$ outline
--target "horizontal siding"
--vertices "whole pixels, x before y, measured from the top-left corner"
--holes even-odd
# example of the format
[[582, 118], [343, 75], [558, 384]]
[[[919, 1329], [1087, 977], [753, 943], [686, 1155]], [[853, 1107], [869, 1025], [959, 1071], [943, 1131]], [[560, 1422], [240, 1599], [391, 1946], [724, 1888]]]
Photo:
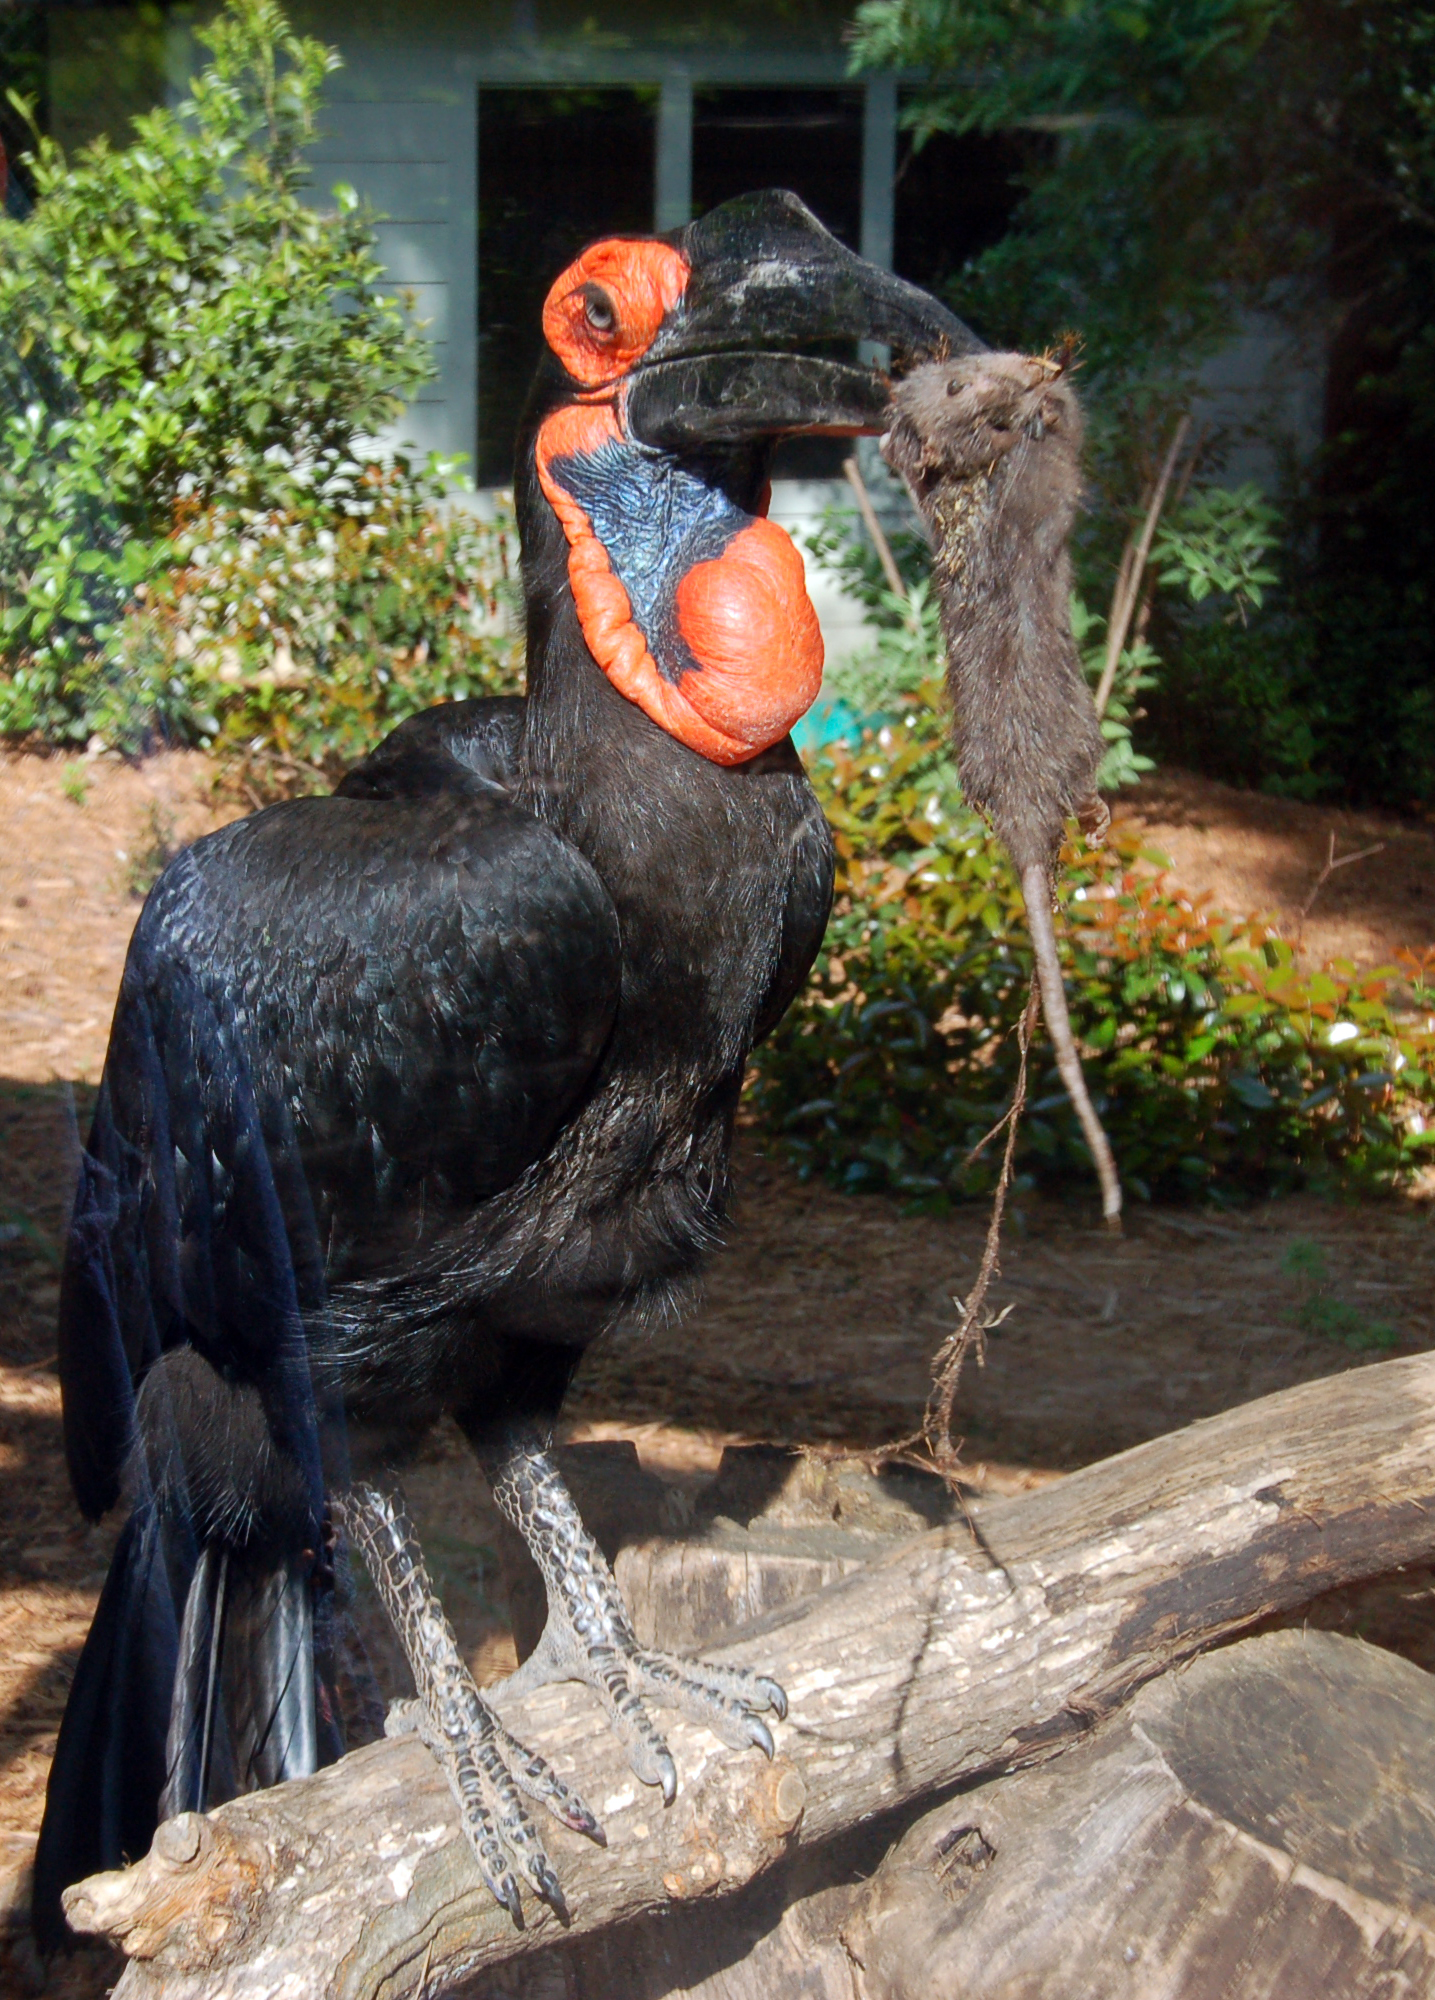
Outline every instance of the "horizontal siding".
[[[422, 388], [393, 431], [392, 442], [413, 443], [421, 450], [472, 450], [464, 413], [472, 408], [473, 383], [458, 378], [475, 367], [471, 327], [466, 338], [455, 336], [455, 282], [473, 258], [474, 192], [469, 184], [472, 140], [465, 153], [460, 115], [471, 125], [476, 110], [441, 101], [383, 101], [328, 103], [324, 113], [325, 132], [313, 155], [314, 199], [327, 203], [335, 183], [346, 183], [384, 219], [376, 225], [377, 251], [389, 280], [403, 292], [433, 351], [437, 376]], [[458, 290], [471, 301], [471, 281]]]
[[328, 192], [336, 181], [349, 181], [386, 221], [401, 223], [447, 222], [452, 218], [451, 170], [448, 161], [374, 161], [352, 158], [322, 163], [315, 172], [314, 185]]
[[453, 258], [452, 225], [445, 221], [379, 223], [377, 230], [379, 253], [391, 278], [397, 283], [407, 285], [434, 285], [448, 283]]
[[457, 93], [449, 100], [384, 101], [328, 101], [321, 114], [321, 130], [310, 156], [317, 162], [342, 160], [416, 164], [445, 162], [454, 113], [475, 117], [471, 94], [466, 86], [461, 103]]

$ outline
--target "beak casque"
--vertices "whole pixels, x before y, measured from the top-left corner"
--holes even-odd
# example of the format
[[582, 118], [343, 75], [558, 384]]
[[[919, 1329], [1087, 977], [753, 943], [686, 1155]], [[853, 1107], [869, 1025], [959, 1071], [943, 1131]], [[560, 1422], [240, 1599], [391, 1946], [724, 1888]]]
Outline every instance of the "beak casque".
[[848, 251], [789, 191], [768, 191], [732, 199], [668, 239], [687, 261], [691, 272], [684, 290], [628, 381], [627, 418], [632, 436], [650, 446], [680, 453], [737, 444], [790, 432], [852, 434], [882, 429], [890, 390], [886, 372], [858, 354], [860, 343], [885, 347], [898, 373], [919, 362], [979, 350], [982, 344], [965, 325], [930, 295]]

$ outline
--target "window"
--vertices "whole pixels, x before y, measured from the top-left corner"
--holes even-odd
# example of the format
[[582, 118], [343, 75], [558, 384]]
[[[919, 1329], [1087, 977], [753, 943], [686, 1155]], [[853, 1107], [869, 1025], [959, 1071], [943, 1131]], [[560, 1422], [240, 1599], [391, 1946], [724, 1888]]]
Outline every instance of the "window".
[[478, 361], [479, 381], [478, 483], [492, 485], [510, 482], [517, 425], [542, 351], [541, 307], [551, 280], [586, 243], [608, 232], [650, 233], [653, 221], [657, 89], [651, 88], [575, 89], [497, 87], [479, 91]]
[[736, 195], [769, 187], [790, 188], [805, 201], [821, 221], [853, 249], [860, 248], [863, 97], [861, 89], [727, 89], [695, 90], [693, 108], [693, 212], [696, 216]]
[[951, 298], [949, 286], [965, 263], [1004, 237], [1021, 194], [1020, 172], [1034, 150], [1052, 142], [1037, 134], [936, 134], [920, 152], [914, 152], [910, 133], [899, 133], [898, 167], [894, 193], [894, 268], [902, 276], [944, 298]]

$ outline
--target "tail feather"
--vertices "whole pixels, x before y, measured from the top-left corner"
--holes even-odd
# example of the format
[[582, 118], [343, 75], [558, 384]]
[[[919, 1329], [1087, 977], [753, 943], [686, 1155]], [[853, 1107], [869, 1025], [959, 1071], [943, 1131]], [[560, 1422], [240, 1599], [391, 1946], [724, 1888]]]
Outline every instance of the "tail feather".
[[221, 1798], [233, 1795], [234, 1785], [225, 1782], [229, 1772], [214, 1772], [214, 1742], [218, 1685], [218, 1657], [222, 1636], [230, 1554], [224, 1545], [210, 1542], [200, 1554], [185, 1601], [170, 1705], [166, 1749], [166, 1779], [157, 1803], [157, 1821], [191, 1810], [204, 1810], [212, 1790]]
[[147, 1853], [157, 1821], [157, 1802], [166, 1777], [170, 1709], [179, 1641], [176, 1601], [183, 1602], [188, 1579], [166, 1543], [166, 1524], [153, 1509], [137, 1509], [122, 1531], [88, 1638], [78, 1663], [52, 1763], [45, 1814], [36, 1853], [32, 1907], [34, 1927], [41, 1948], [49, 1951], [70, 1938], [59, 1898], [64, 1887], [98, 1870], [120, 1866]]
[[235, 1792], [263, 1788], [316, 1770], [321, 1762], [316, 1695], [313, 1601], [308, 1565], [294, 1558], [263, 1574], [240, 1570], [232, 1577], [225, 1617], [221, 1709], [226, 1728]]
[[35, 1866], [32, 1922], [46, 1952], [70, 1940], [61, 1902], [61, 1890], [90, 1873], [125, 1865], [147, 1852], [158, 1822], [186, 1810], [207, 1810], [238, 1794], [309, 1773], [343, 1754], [344, 1730], [327, 1643], [316, 1651], [313, 1565], [299, 1556], [263, 1565], [214, 1542], [195, 1555], [184, 1547], [185, 1523], [145, 1505], [125, 1525], [77, 1671], [57, 1745]]

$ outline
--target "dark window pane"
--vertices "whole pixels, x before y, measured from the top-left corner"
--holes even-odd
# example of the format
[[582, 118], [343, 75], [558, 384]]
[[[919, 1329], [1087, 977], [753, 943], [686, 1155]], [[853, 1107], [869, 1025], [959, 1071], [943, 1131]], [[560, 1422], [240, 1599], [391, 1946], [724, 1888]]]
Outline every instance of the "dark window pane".
[[910, 133], [900, 133], [894, 209], [894, 265], [899, 274], [941, 296], [964, 263], [1001, 240], [1023, 191], [1019, 179], [1034, 150], [1050, 144], [1044, 136], [1025, 134], [936, 134], [920, 152], [913, 153]]
[[13, 214], [26, 212], [34, 192], [28, 168], [21, 163], [21, 156], [32, 149], [34, 140], [26, 120], [7, 99], [11, 90], [29, 102], [41, 131], [49, 131], [47, 22], [43, 8], [34, 4], [0, 8], [0, 146], [5, 158], [0, 173], [6, 183], [0, 207]]
[[825, 225], [855, 250], [860, 241], [863, 96], [861, 89], [709, 89], [694, 93], [693, 162], [693, 208], [696, 216], [738, 194], [775, 186], [797, 192]]
[[656, 90], [487, 88], [479, 92], [479, 434], [477, 478], [483, 484], [504, 484], [511, 480], [515, 430], [542, 350], [541, 309], [551, 281], [585, 244], [608, 233], [650, 233], [653, 221]]

